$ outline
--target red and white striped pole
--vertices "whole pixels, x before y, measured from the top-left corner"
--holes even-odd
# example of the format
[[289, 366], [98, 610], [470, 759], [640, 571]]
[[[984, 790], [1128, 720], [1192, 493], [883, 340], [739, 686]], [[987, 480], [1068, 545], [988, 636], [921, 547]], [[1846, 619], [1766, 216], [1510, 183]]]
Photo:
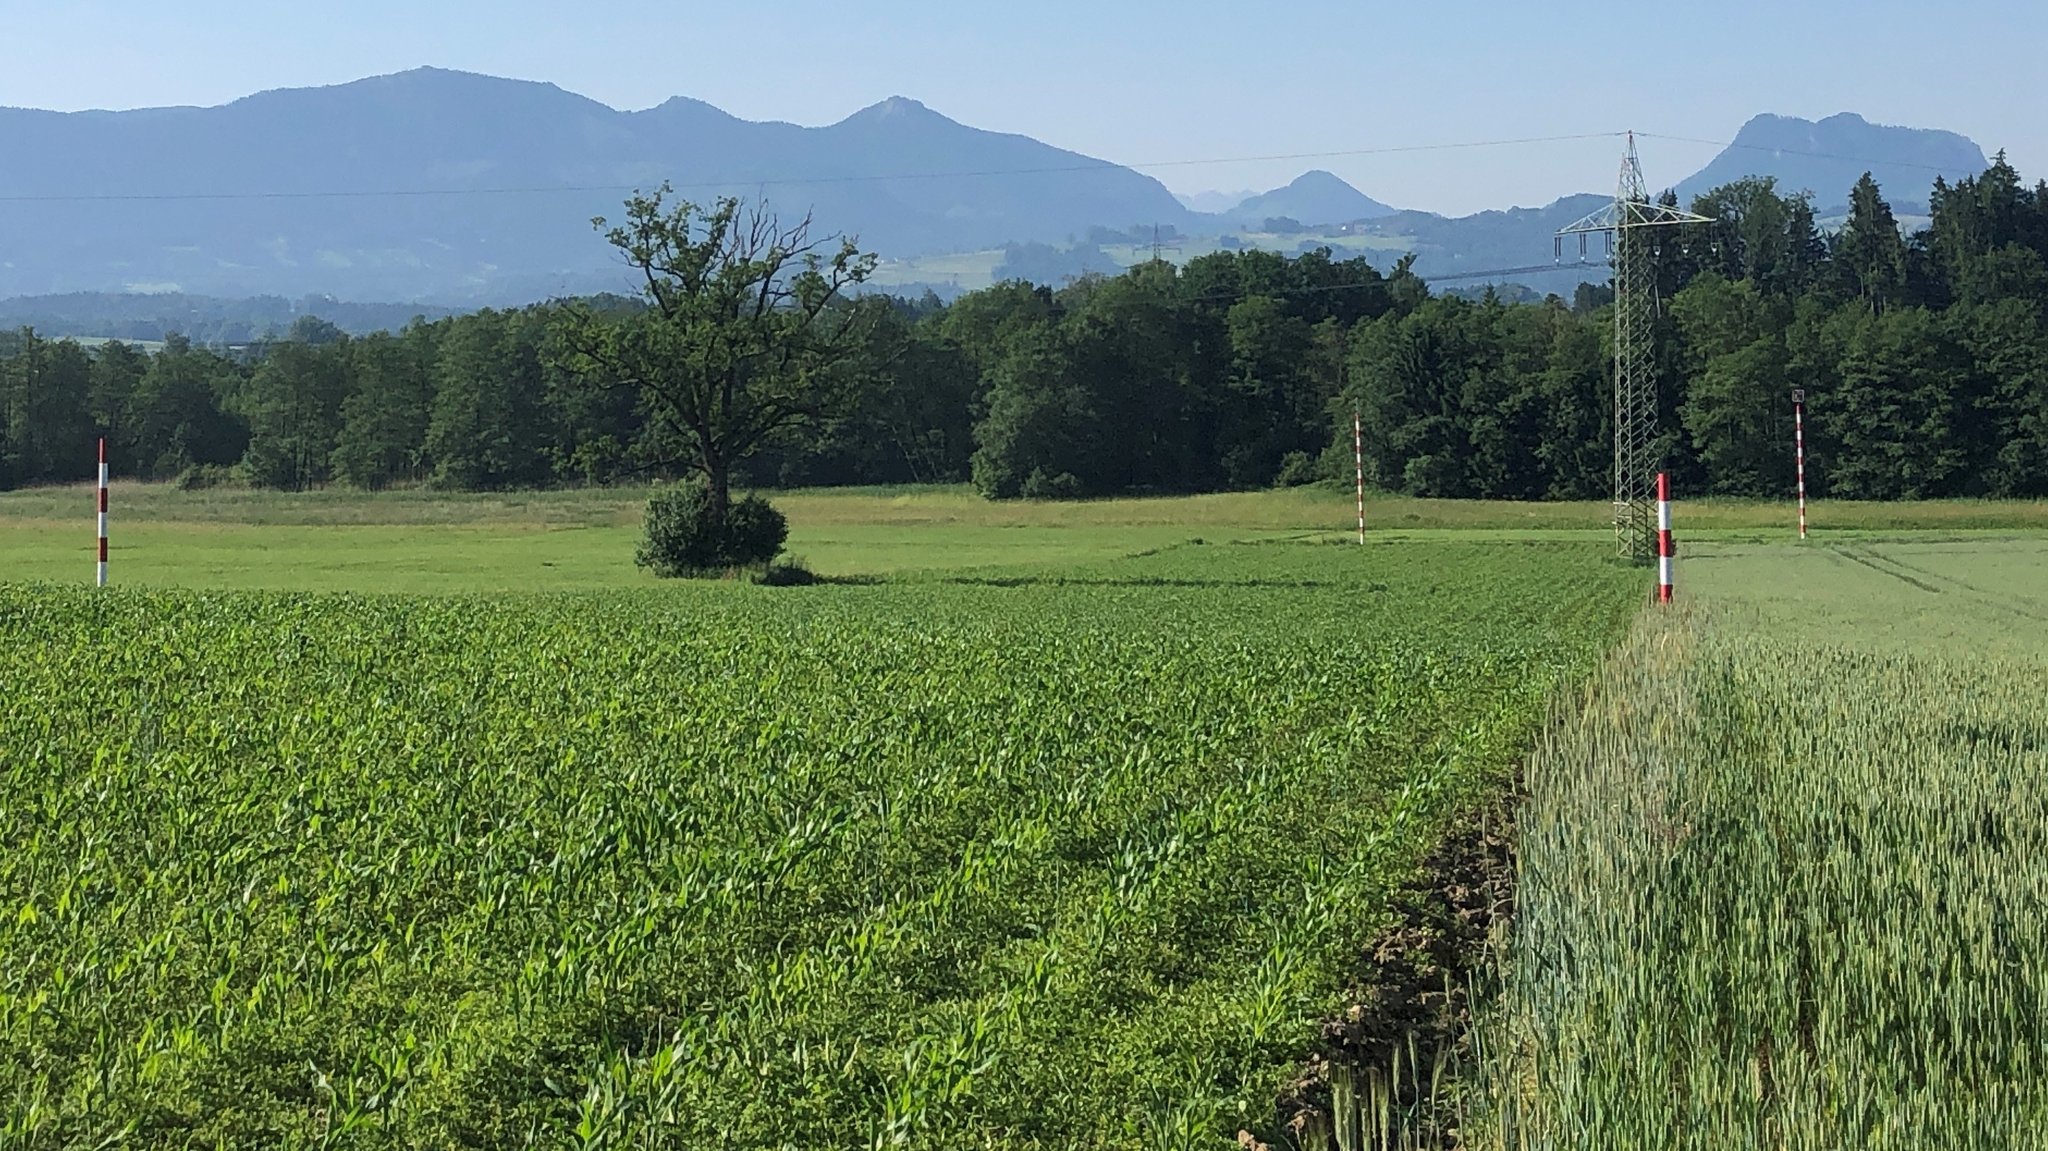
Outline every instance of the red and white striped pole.
[[1658, 602], [1669, 603], [1673, 600], [1674, 545], [1672, 533], [1668, 473], [1659, 472], [1657, 476], [1658, 556]]
[[1803, 417], [1804, 396], [1803, 389], [1794, 389], [1793, 398], [1795, 409], [1795, 447], [1797, 482], [1799, 536], [1801, 540], [1807, 539], [1807, 500], [1804, 462]]
[[108, 469], [105, 440], [102, 436], [98, 442], [98, 535], [97, 586], [104, 587], [107, 583], [108, 561]]
[[1358, 410], [1354, 408], [1354, 440], [1359, 543], [1366, 544], [1365, 493], [1363, 474], [1362, 431], [1362, 420]]

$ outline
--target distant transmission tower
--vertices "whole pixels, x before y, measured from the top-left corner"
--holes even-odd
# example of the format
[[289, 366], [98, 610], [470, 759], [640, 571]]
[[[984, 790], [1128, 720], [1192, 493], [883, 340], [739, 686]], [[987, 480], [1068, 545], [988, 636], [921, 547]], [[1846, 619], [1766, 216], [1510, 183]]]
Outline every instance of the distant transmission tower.
[[1151, 247], [1151, 262], [1156, 263], [1162, 262], [1165, 252], [1170, 251], [1179, 256], [1182, 250], [1179, 244], [1169, 244], [1162, 241], [1161, 225], [1155, 223], [1152, 229], [1153, 233]]
[[1615, 299], [1614, 521], [1619, 554], [1645, 564], [1655, 555], [1654, 484], [1660, 461], [1654, 456], [1658, 427], [1658, 401], [1655, 372], [1654, 323], [1659, 310], [1650, 228], [1710, 221], [1705, 217], [1650, 201], [1633, 137], [1629, 132], [1615, 202], [1559, 231], [1554, 243], [1561, 260], [1565, 236], [1578, 235], [1582, 261], [1585, 257], [1589, 236], [1604, 235], [1612, 268]]

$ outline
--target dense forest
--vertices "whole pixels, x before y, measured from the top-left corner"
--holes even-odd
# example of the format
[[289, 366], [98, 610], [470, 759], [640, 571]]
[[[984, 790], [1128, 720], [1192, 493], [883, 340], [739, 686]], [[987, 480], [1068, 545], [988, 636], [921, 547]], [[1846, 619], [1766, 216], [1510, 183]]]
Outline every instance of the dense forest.
[[[853, 409], [748, 459], [742, 479], [763, 486], [970, 481], [992, 498], [1237, 490], [1349, 476], [1352, 411], [1363, 418], [1369, 480], [1417, 495], [1530, 499], [1603, 497], [1610, 483], [1610, 301], [1601, 287], [1530, 303], [1434, 293], [1402, 263], [1384, 275], [1364, 261], [1242, 251], [1085, 278], [1058, 290], [1012, 281], [944, 304], [863, 296], [843, 306], [874, 310], [862, 362], [871, 382]], [[1807, 200], [1758, 179], [1717, 188], [1691, 206], [1714, 221], [1657, 236], [1663, 457], [1683, 491], [1766, 496], [1790, 489], [1790, 389], [1807, 390], [1810, 481], [1817, 493], [1845, 498], [2048, 495], [2048, 183], [2028, 189], [2002, 156], [1982, 176], [1933, 186], [1928, 227], [1905, 237], [1877, 185], [1865, 177], [1840, 228], [1822, 231]], [[225, 352], [173, 338], [160, 351], [40, 339], [29, 329], [0, 336], [0, 487], [89, 478], [103, 433], [118, 476], [280, 487], [430, 483], [464, 490], [621, 482], [674, 470], [633, 389], [569, 371], [557, 339], [562, 304], [412, 322], [400, 332], [356, 337], [304, 316], [283, 339]], [[597, 300], [577, 306], [630, 310], [631, 300]]]

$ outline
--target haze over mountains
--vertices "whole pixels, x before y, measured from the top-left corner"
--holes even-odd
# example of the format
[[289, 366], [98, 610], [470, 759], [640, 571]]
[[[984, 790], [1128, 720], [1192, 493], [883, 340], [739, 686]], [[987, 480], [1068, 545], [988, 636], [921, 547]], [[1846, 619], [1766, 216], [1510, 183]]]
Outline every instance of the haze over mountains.
[[1176, 198], [1186, 207], [1195, 212], [1221, 215], [1259, 194], [1250, 188], [1232, 192], [1209, 190], [1186, 194], [1176, 194]]
[[[993, 249], [1009, 243], [1069, 244], [1098, 227], [1159, 226], [1194, 236], [1253, 230], [1276, 218], [1375, 236], [1375, 254], [1417, 250], [1423, 274], [1529, 265], [1549, 257], [1548, 230], [1586, 210], [1578, 200], [1454, 220], [1385, 205], [1327, 172], [1311, 171], [1289, 185], [1227, 205], [1229, 197], [1178, 199], [1152, 176], [1023, 137], [968, 128], [908, 98], [889, 99], [823, 128], [739, 120], [703, 102], [679, 97], [645, 111], [622, 112], [548, 84], [422, 69], [338, 86], [265, 92], [221, 107], [66, 113], [0, 108], [0, 297], [78, 291], [177, 291], [231, 295], [322, 293], [346, 299], [500, 304], [623, 286], [622, 276], [589, 218], [615, 214], [628, 191], [674, 181], [678, 195], [702, 202], [721, 194], [763, 196], [787, 216], [812, 210], [821, 231], [857, 233], [865, 247], [893, 258]], [[1937, 170], [1953, 178], [1983, 169], [1983, 151], [1956, 134], [1878, 127], [1846, 114], [1816, 123], [1766, 115], [1751, 122], [1722, 156], [1678, 186], [1684, 196], [1746, 174], [1774, 174], [1786, 188], [1812, 188], [1819, 208], [1843, 203], [1856, 176], [1871, 167], [1897, 203], [1920, 204]]]

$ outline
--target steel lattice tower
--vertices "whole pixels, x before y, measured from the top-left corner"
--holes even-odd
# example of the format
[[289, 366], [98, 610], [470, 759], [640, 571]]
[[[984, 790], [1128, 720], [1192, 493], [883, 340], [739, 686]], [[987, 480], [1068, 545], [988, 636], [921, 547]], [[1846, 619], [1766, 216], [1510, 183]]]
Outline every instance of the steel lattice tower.
[[1637, 562], [1648, 563], [1655, 554], [1654, 487], [1657, 470], [1658, 398], [1655, 367], [1655, 323], [1659, 310], [1652, 228], [1710, 221], [1705, 217], [1650, 201], [1631, 131], [1628, 136], [1614, 204], [1561, 229], [1556, 240], [1557, 255], [1562, 256], [1563, 236], [1578, 235], [1583, 259], [1588, 237], [1601, 234], [1607, 239], [1615, 296], [1614, 367], [1614, 521], [1619, 554]]

